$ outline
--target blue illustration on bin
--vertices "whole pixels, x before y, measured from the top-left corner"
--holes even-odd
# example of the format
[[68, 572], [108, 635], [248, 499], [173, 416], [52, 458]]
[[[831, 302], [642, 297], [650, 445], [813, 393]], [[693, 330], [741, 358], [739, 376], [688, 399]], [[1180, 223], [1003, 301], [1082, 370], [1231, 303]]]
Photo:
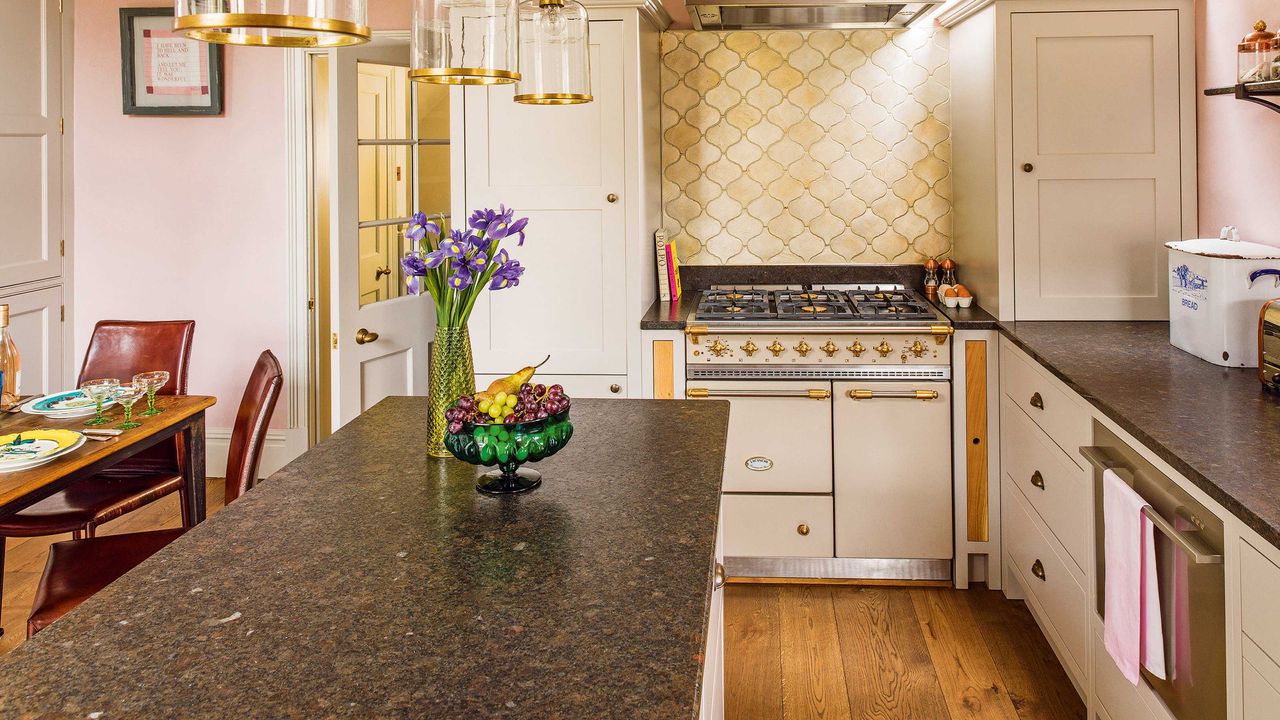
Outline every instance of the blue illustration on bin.
[[1207, 286], [1207, 279], [1191, 270], [1186, 263], [1175, 268], [1172, 272], [1175, 279], [1176, 287], [1191, 290], [1204, 290]]

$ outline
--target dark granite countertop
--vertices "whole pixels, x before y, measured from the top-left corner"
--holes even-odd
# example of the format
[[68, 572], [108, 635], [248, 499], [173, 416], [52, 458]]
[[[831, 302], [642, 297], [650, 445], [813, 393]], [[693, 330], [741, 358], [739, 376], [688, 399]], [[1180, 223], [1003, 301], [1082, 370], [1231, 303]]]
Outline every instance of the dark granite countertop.
[[1259, 382], [1255, 369], [1221, 368], [1169, 345], [1169, 330], [1167, 322], [1001, 322], [1001, 331], [1056, 376], [1270, 542], [1280, 547], [1280, 397], [1266, 392]]
[[728, 403], [625, 400], [574, 401], [575, 438], [559, 454], [539, 464], [545, 483], [527, 495], [494, 498], [474, 492], [475, 467], [424, 457], [426, 398], [388, 398], [0, 661], [0, 717], [202, 718], [377, 717], [487, 718], [695, 718], [697, 711], [728, 415]]

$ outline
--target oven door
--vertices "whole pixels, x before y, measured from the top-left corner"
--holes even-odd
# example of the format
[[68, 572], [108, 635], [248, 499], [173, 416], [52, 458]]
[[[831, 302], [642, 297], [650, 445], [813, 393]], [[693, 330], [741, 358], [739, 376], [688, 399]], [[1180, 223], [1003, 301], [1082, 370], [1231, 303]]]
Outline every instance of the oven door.
[[[912, 559], [942, 560], [952, 558], [951, 402], [949, 382], [866, 381], [834, 383], [834, 436], [836, 556], [843, 558]], [[949, 564], [939, 563], [948, 572]]]
[[724, 492], [798, 493], [829, 493], [832, 489], [832, 427], [831, 386], [828, 381], [713, 381], [690, 380], [685, 394], [691, 398], [729, 399], [731, 406], [723, 485]]

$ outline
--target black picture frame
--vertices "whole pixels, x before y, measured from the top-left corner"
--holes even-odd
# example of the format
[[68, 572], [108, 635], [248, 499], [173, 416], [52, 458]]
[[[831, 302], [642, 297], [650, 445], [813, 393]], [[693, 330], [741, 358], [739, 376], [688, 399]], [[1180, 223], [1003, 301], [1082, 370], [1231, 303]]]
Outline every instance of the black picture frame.
[[174, 16], [173, 7], [120, 8], [121, 55], [123, 112], [127, 115], [166, 116], [215, 116], [223, 114], [224, 77], [224, 49], [220, 44], [202, 43], [209, 54], [208, 63], [209, 105], [163, 105], [159, 106], [139, 105], [137, 101], [137, 90], [143, 82], [138, 74], [142, 69], [135, 66], [136, 46], [135, 19], [142, 17]]

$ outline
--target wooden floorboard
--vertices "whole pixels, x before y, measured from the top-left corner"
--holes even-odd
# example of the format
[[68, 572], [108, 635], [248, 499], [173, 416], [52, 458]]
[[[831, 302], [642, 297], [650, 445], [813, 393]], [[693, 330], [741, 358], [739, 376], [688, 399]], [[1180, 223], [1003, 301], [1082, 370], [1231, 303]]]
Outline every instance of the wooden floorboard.
[[727, 586], [725, 602], [735, 606], [734, 614], [725, 618], [726, 675], [734, 680], [734, 686], [726, 691], [725, 708], [727, 718], [782, 718], [781, 591], [776, 587], [751, 587]]
[[[55, 542], [70, 539], [70, 534], [29, 538], [7, 538], [6, 549], [3, 596], [0, 600], [0, 623], [6, 632], [0, 639], [0, 655], [8, 652], [25, 640], [26, 620], [30, 613], [37, 586], [46, 562], [48, 547]], [[106, 524], [99, 528], [98, 534], [104, 535], [181, 527], [181, 509], [176, 492]], [[207, 479], [207, 511], [210, 516], [223, 506], [223, 480]]]
[[1006, 601], [998, 591], [983, 588], [970, 590], [964, 596], [1016, 710], [1022, 720], [1082, 720], [1087, 714], [1085, 706], [1024, 603]]
[[825, 586], [795, 587], [782, 593], [780, 607], [783, 652], [782, 659], [783, 719], [788, 720], [819, 720], [851, 717], [842, 661], [838, 641], [838, 632], [830, 588]]
[[832, 590], [839, 634], [839, 641], [852, 717], [869, 720], [892, 720], [900, 718], [947, 718], [948, 712], [910, 596], [900, 590], [872, 588], [863, 589], [841, 588]]
[[958, 592], [949, 590], [913, 590], [911, 595], [917, 618], [922, 629], [952, 720], [1019, 720], [999, 673], [965, 601]]

